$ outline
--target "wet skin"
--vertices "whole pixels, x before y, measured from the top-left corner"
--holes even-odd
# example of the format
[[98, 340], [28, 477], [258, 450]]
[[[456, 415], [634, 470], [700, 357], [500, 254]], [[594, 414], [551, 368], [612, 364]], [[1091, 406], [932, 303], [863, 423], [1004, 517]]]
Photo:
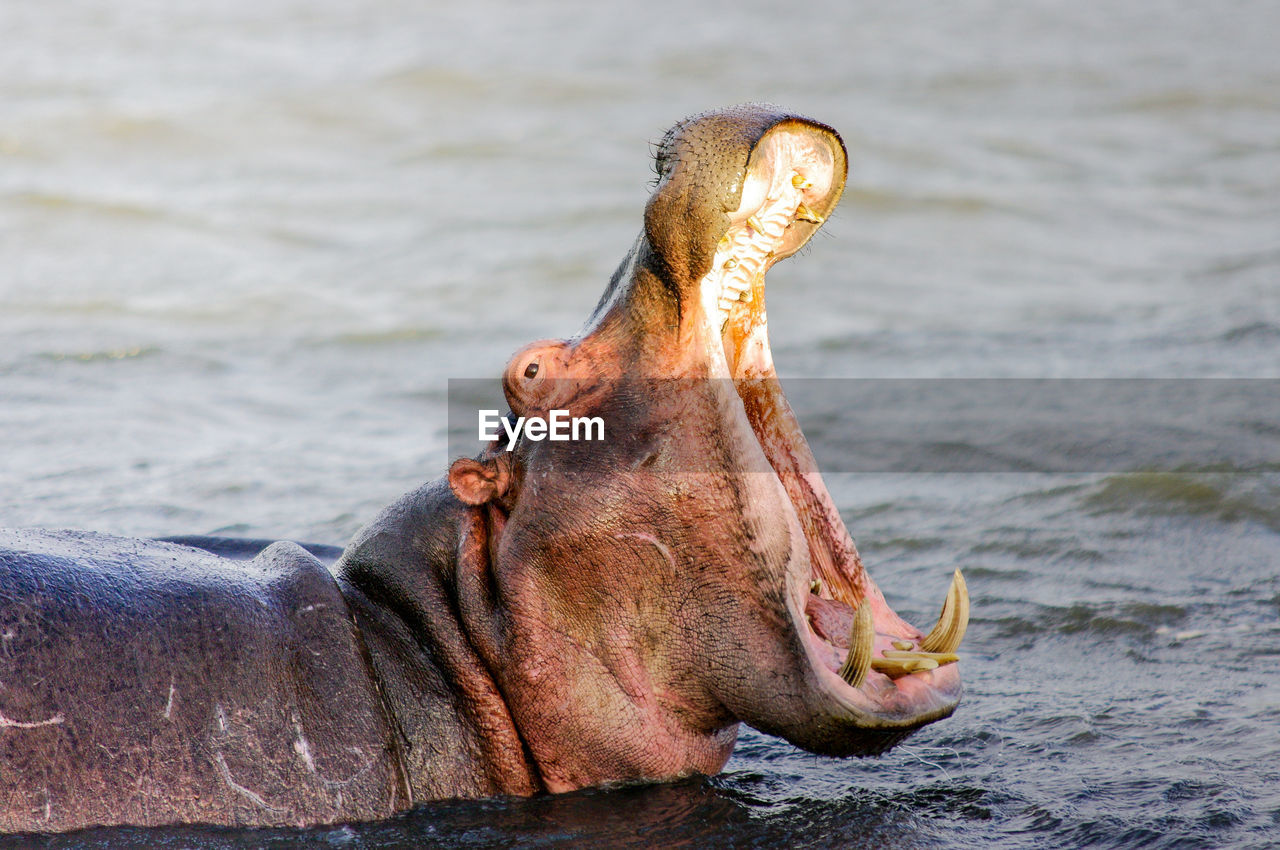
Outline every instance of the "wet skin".
[[197, 822], [281, 825], [382, 817], [425, 800], [566, 790], [619, 780], [664, 780], [722, 769], [742, 721], [822, 755], [873, 755], [954, 710], [961, 690], [953, 653], [967, 621], [967, 598], [956, 584], [940, 625], [928, 637], [893, 614], [862, 565], [776, 380], [767, 339], [764, 272], [806, 242], [839, 200], [847, 169], [844, 145], [830, 127], [766, 106], [747, 106], [695, 116], [669, 130], [657, 154], [658, 179], [639, 236], [583, 330], [571, 340], [535, 343], [513, 356], [503, 380], [512, 415], [540, 416], [555, 408], [605, 419], [606, 441], [500, 441], [387, 508], [354, 538], [332, 569], [295, 544], [275, 543], [245, 562], [234, 544], [191, 541], [208, 549], [74, 532], [0, 531], [0, 789], [0, 829], [54, 831], [96, 824]]

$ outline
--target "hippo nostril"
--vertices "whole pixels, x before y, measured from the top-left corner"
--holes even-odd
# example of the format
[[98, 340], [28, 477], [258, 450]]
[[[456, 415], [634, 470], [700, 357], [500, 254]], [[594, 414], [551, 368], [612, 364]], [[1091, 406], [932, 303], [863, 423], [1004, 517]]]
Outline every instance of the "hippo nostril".
[[524, 378], [533, 378], [538, 374], [539, 368], [539, 364], [535, 361], [530, 363], [529, 363], [524, 372]]

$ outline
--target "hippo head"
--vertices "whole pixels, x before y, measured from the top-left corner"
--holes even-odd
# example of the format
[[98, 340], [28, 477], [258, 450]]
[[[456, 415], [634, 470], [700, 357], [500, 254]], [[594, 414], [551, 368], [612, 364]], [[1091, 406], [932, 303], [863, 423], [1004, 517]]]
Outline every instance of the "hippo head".
[[821, 755], [880, 754], [920, 726], [951, 714], [962, 692], [954, 654], [968, 619], [968, 598], [957, 572], [937, 627], [927, 636], [895, 615], [864, 568], [776, 378], [766, 327], [764, 274], [775, 262], [798, 251], [832, 211], [843, 189], [847, 168], [844, 144], [831, 127], [766, 106], [752, 105], [698, 115], [674, 126], [657, 147], [656, 186], [645, 210], [644, 228], [582, 332], [571, 340], [537, 343], [515, 354], [504, 377], [513, 417], [545, 417], [554, 409], [603, 421], [604, 439], [522, 439], [508, 452], [505, 439], [449, 471], [454, 495], [483, 514], [489, 555], [482, 593], [493, 613], [487, 633], [476, 639], [494, 659], [495, 678], [548, 789], [561, 790], [612, 780], [716, 772], [725, 764], [741, 721]]

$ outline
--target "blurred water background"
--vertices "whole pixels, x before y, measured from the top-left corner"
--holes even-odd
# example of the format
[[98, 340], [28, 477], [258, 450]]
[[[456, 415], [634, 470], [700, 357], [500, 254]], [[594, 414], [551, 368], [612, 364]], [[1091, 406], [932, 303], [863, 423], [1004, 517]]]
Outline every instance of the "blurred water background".
[[[632, 4], [282, 0], [274, 3], [68, 0], [0, 6], [0, 525], [73, 526], [145, 537], [199, 532], [342, 543], [381, 506], [444, 470], [447, 380], [492, 377], [525, 341], [575, 332], [638, 231], [650, 180], [650, 146], [675, 119], [748, 99], [772, 101], [836, 126], [850, 149], [850, 179], [843, 203], [811, 247], [770, 274], [769, 305], [775, 356], [784, 378], [1280, 378], [1280, 6], [1267, 2], [964, 3]], [[298, 846], [525, 846], [1266, 847], [1280, 838], [1280, 460], [1244, 471], [1181, 459], [1171, 467], [1044, 474], [997, 472], [834, 473], [827, 479], [873, 574], [900, 613], [930, 622], [954, 565], [965, 569], [974, 598], [961, 709], [880, 760], [843, 762], [814, 757], [748, 730], [723, 776], [666, 786], [426, 807], [389, 823], [310, 831], [113, 830], [39, 842], [49, 846]]]

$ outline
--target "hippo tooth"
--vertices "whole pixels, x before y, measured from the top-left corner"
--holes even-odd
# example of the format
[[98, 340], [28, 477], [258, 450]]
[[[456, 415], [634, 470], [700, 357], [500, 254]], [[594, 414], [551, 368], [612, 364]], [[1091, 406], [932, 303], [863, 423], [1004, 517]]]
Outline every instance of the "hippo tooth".
[[875, 637], [874, 624], [870, 604], [864, 599], [854, 616], [850, 634], [850, 648], [839, 674], [851, 687], [858, 688], [863, 684], [868, 671], [873, 665], [872, 655]]
[[[795, 219], [798, 210], [802, 210], [809, 220], [821, 221], [821, 217], [803, 205], [801, 195], [782, 189], [766, 198], [766, 203], [740, 225], [732, 228], [720, 238], [712, 267], [704, 282], [708, 296], [715, 297], [722, 329], [736, 303], [750, 303], [753, 299], [754, 285], [763, 275], [765, 268], [773, 262], [777, 250], [783, 243], [787, 230]], [[791, 180], [794, 187], [802, 192], [812, 184], [800, 173], [793, 173]]]
[[825, 221], [824, 217], [813, 211], [802, 203], [797, 208], [795, 214], [795, 219], [810, 222], [816, 224], [821, 224]]
[[906, 660], [917, 659], [915, 660], [925, 659], [934, 661], [939, 665], [951, 663], [958, 661], [959, 657], [956, 653], [950, 652], [945, 653], [939, 652], [885, 650], [882, 654], [887, 659]]
[[810, 592], [813, 594], [820, 594], [822, 585], [820, 580], [815, 579], [811, 582], [810, 587]]
[[895, 650], [904, 651], [913, 650], [914, 645], [911, 641], [895, 640], [891, 642], [891, 644]]
[[907, 659], [891, 658], [876, 658], [871, 661], [871, 668], [891, 678], [898, 678], [916, 672], [935, 669], [939, 666], [938, 662], [930, 658]]
[[968, 624], [970, 607], [968, 591], [960, 571], [956, 569], [937, 624], [919, 644], [921, 651], [937, 653], [952, 653], [958, 648], [962, 640]]

